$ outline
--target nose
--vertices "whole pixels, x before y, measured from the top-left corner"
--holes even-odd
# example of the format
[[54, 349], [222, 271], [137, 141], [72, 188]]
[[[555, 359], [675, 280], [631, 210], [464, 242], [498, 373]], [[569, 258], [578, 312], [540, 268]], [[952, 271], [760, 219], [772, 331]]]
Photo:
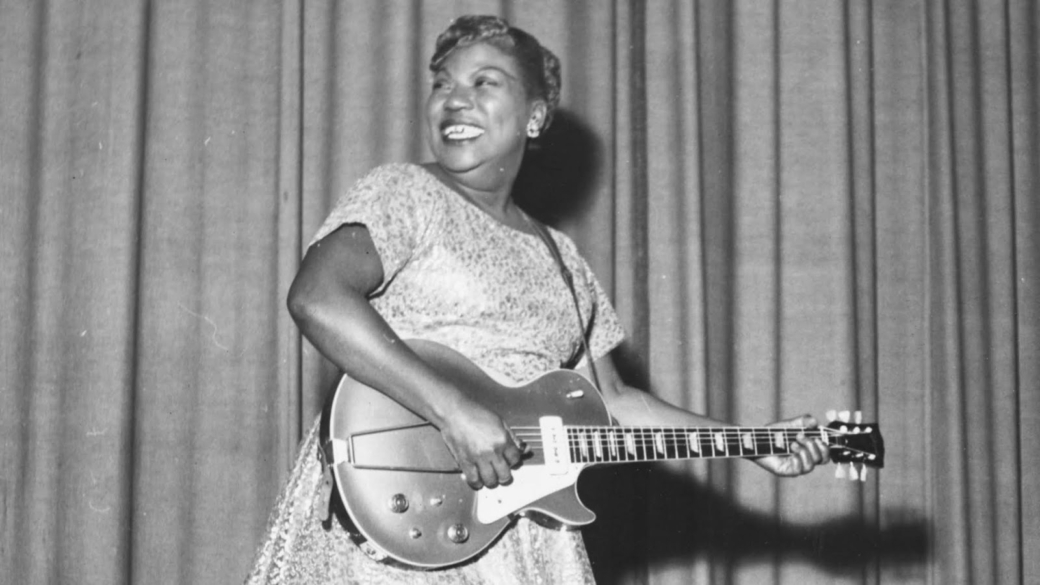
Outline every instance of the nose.
[[471, 89], [459, 84], [454, 84], [445, 101], [445, 108], [452, 111], [466, 109], [473, 106]]

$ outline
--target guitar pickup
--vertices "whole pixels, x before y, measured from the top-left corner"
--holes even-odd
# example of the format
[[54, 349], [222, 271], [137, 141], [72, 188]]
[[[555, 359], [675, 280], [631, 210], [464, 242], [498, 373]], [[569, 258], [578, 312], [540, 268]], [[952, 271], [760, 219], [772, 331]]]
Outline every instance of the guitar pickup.
[[568, 441], [567, 431], [564, 426], [561, 417], [555, 416], [544, 416], [539, 419], [540, 432], [543, 446], [543, 454], [546, 468], [551, 475], [559, 475], [567, 472], [572, 461]]

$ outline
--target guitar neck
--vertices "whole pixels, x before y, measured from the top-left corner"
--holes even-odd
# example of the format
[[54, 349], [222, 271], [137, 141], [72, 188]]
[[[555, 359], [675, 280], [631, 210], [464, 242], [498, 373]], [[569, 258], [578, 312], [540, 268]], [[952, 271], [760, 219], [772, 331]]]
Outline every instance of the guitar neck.
[[565, 426], [571, 461], [575, 463], [613, 463], [710, 458], [744, 458], [789, 454], [799, 435], [803, 433], [809, 437], [823, 436], [826, 442], [826, 434], [817, 428], [717, 427], [637, 427], [615, 426]]

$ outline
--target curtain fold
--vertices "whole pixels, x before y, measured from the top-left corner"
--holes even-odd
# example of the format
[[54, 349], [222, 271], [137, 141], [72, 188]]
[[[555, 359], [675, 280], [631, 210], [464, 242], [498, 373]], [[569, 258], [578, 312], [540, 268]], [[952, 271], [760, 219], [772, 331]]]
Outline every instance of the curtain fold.
[[932, 1], [928, 6], [929, 144], [932, 154], [929, 188], [931, 267], [929, 273], [932, 346], [930, 358], [934, 418], [930, 426], [938, 484], [949, 488], [935, 491], [933, 505], [937, 552], [948, 574], [976, 582], [1027, 582], [1035, 578], [1035, 559], [1028, 559], [1023, 536], [1036, 534], [1036, 502], [1023, 474], [1032, 447], [1021, 438], [1027, 427], [1015, 423], [1036, 416], [1037, 380], [1021, 376], [1021, 367], [1032, 368], [1040, 349], [1027, 333], [1036, 329], [1036, 301], [1027, 297], [1038, 250], [1034, 234], [1036, 211], [1035, 161], [1040, 154], [1036, 148], [1036, 9], [1033, 4], [1011, 2], [1001, 5], [981, 3], [947, 4]]
[[885, 468], [862, 483], [834, 482], [829, 468], [795, 481], [779, 481], [744, 461], [590, 469], [581, 493], [600, 518], [583, 532], [601, 583], [1028, 583], [1040, 580], [1040, 472], [1036, 467], [1040, 414], [1040, 177], [1040, 10], [1033, 1], [930, 0], [853, 2], [726, 0], [276, 2], [0, 1], [0, 451], [0, 581], [15, 583], [227, 583], [243, 579], [292, 458], [337, 372], [299, 336], [284, 308], [284, 297], [306, 245], [334, 200], [368, 169], [383, 162], [428, 160], [421, 122], [433, 41], [453, 17], [465, 13], [500, 13], [553, 49], [563, 61], [563, 103], [554, 125], [526, 158], [516, 194], [526, 209], [573, 235], [613, 299], [630, 336], [618, 357], [626, 378], [673, 403], [745, 424], [855, 408], [879, 423], [889, 445]]
[[[299, 435], [299, 416], [290, 409], [291, 374], [299, 368], [291, 350], [298, 335], [281, 316], [285, 290], [299, 260], [298, 189], [279, 191], [280, 178], [295, 171], [291, 157], [282, 153], [281, 118], [299, 115], [281, 104], [282, 39], [299, 37], [278, 3], [3, 2], [0, 174], [3, 178], [3, 399], [3, 581], [16, 583], [224, 582], [243, 574], [264, 523], [263, 512], [280, 484]], [[288, 139], [294, 147], [298, 132], [290, 126]]]
[[60, 582], [76, 572], [87, 572], [99, 581], [123, 579], [129, 560], [125, 530], [132, 514], [129, 506], [134, 392], [132, 383], [136, 345], [134, 302], [138, 201], [135, 195], [140, 166], [141, 81], [145, 27], [143, 6], [121, 11], [112, 6], [93, 11], [77, 4], [5, 3], [3, 7], [0, 157], [3, 199], [2, 341], [3, 511], [4, 572], [10, 577], [31, 576], [36, 582]]

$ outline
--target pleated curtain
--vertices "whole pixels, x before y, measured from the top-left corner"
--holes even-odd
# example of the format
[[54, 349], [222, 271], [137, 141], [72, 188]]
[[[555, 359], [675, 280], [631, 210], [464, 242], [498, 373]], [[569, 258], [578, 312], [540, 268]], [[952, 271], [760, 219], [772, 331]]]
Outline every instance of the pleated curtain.
[[1040, 580], [1040, 430], [1040, 7], [1031, 0], [323, 1], [0, 0], [0, 583], [231, 583], [243, 580], [300, 440], [338, 374], [300, 337], [284, 308], [285, 294], [311, 236], [337, 197], [371, 167], [385, 162], [429, 160], [421, 129], [432, 42], [455, 15], [497, 13], [540, 38], [563, 62], [563, 101], [554, 126], [528, 154], [516, 196], [531, 212], [573, 236], [613, 299], [629, 334], [617, 357], [626, 379], [678, 405], [751, 426], [804, 413], [853, 410], [880, 424], [887, 446], [886, 466], [860, 482], [833, 479], [832, 466], [800, 479], [780, 480], [743, 461], [601, 467], [585, 473], [580, 493], [600, 518], [583, 532], [600, 583], [1031, 583]]

